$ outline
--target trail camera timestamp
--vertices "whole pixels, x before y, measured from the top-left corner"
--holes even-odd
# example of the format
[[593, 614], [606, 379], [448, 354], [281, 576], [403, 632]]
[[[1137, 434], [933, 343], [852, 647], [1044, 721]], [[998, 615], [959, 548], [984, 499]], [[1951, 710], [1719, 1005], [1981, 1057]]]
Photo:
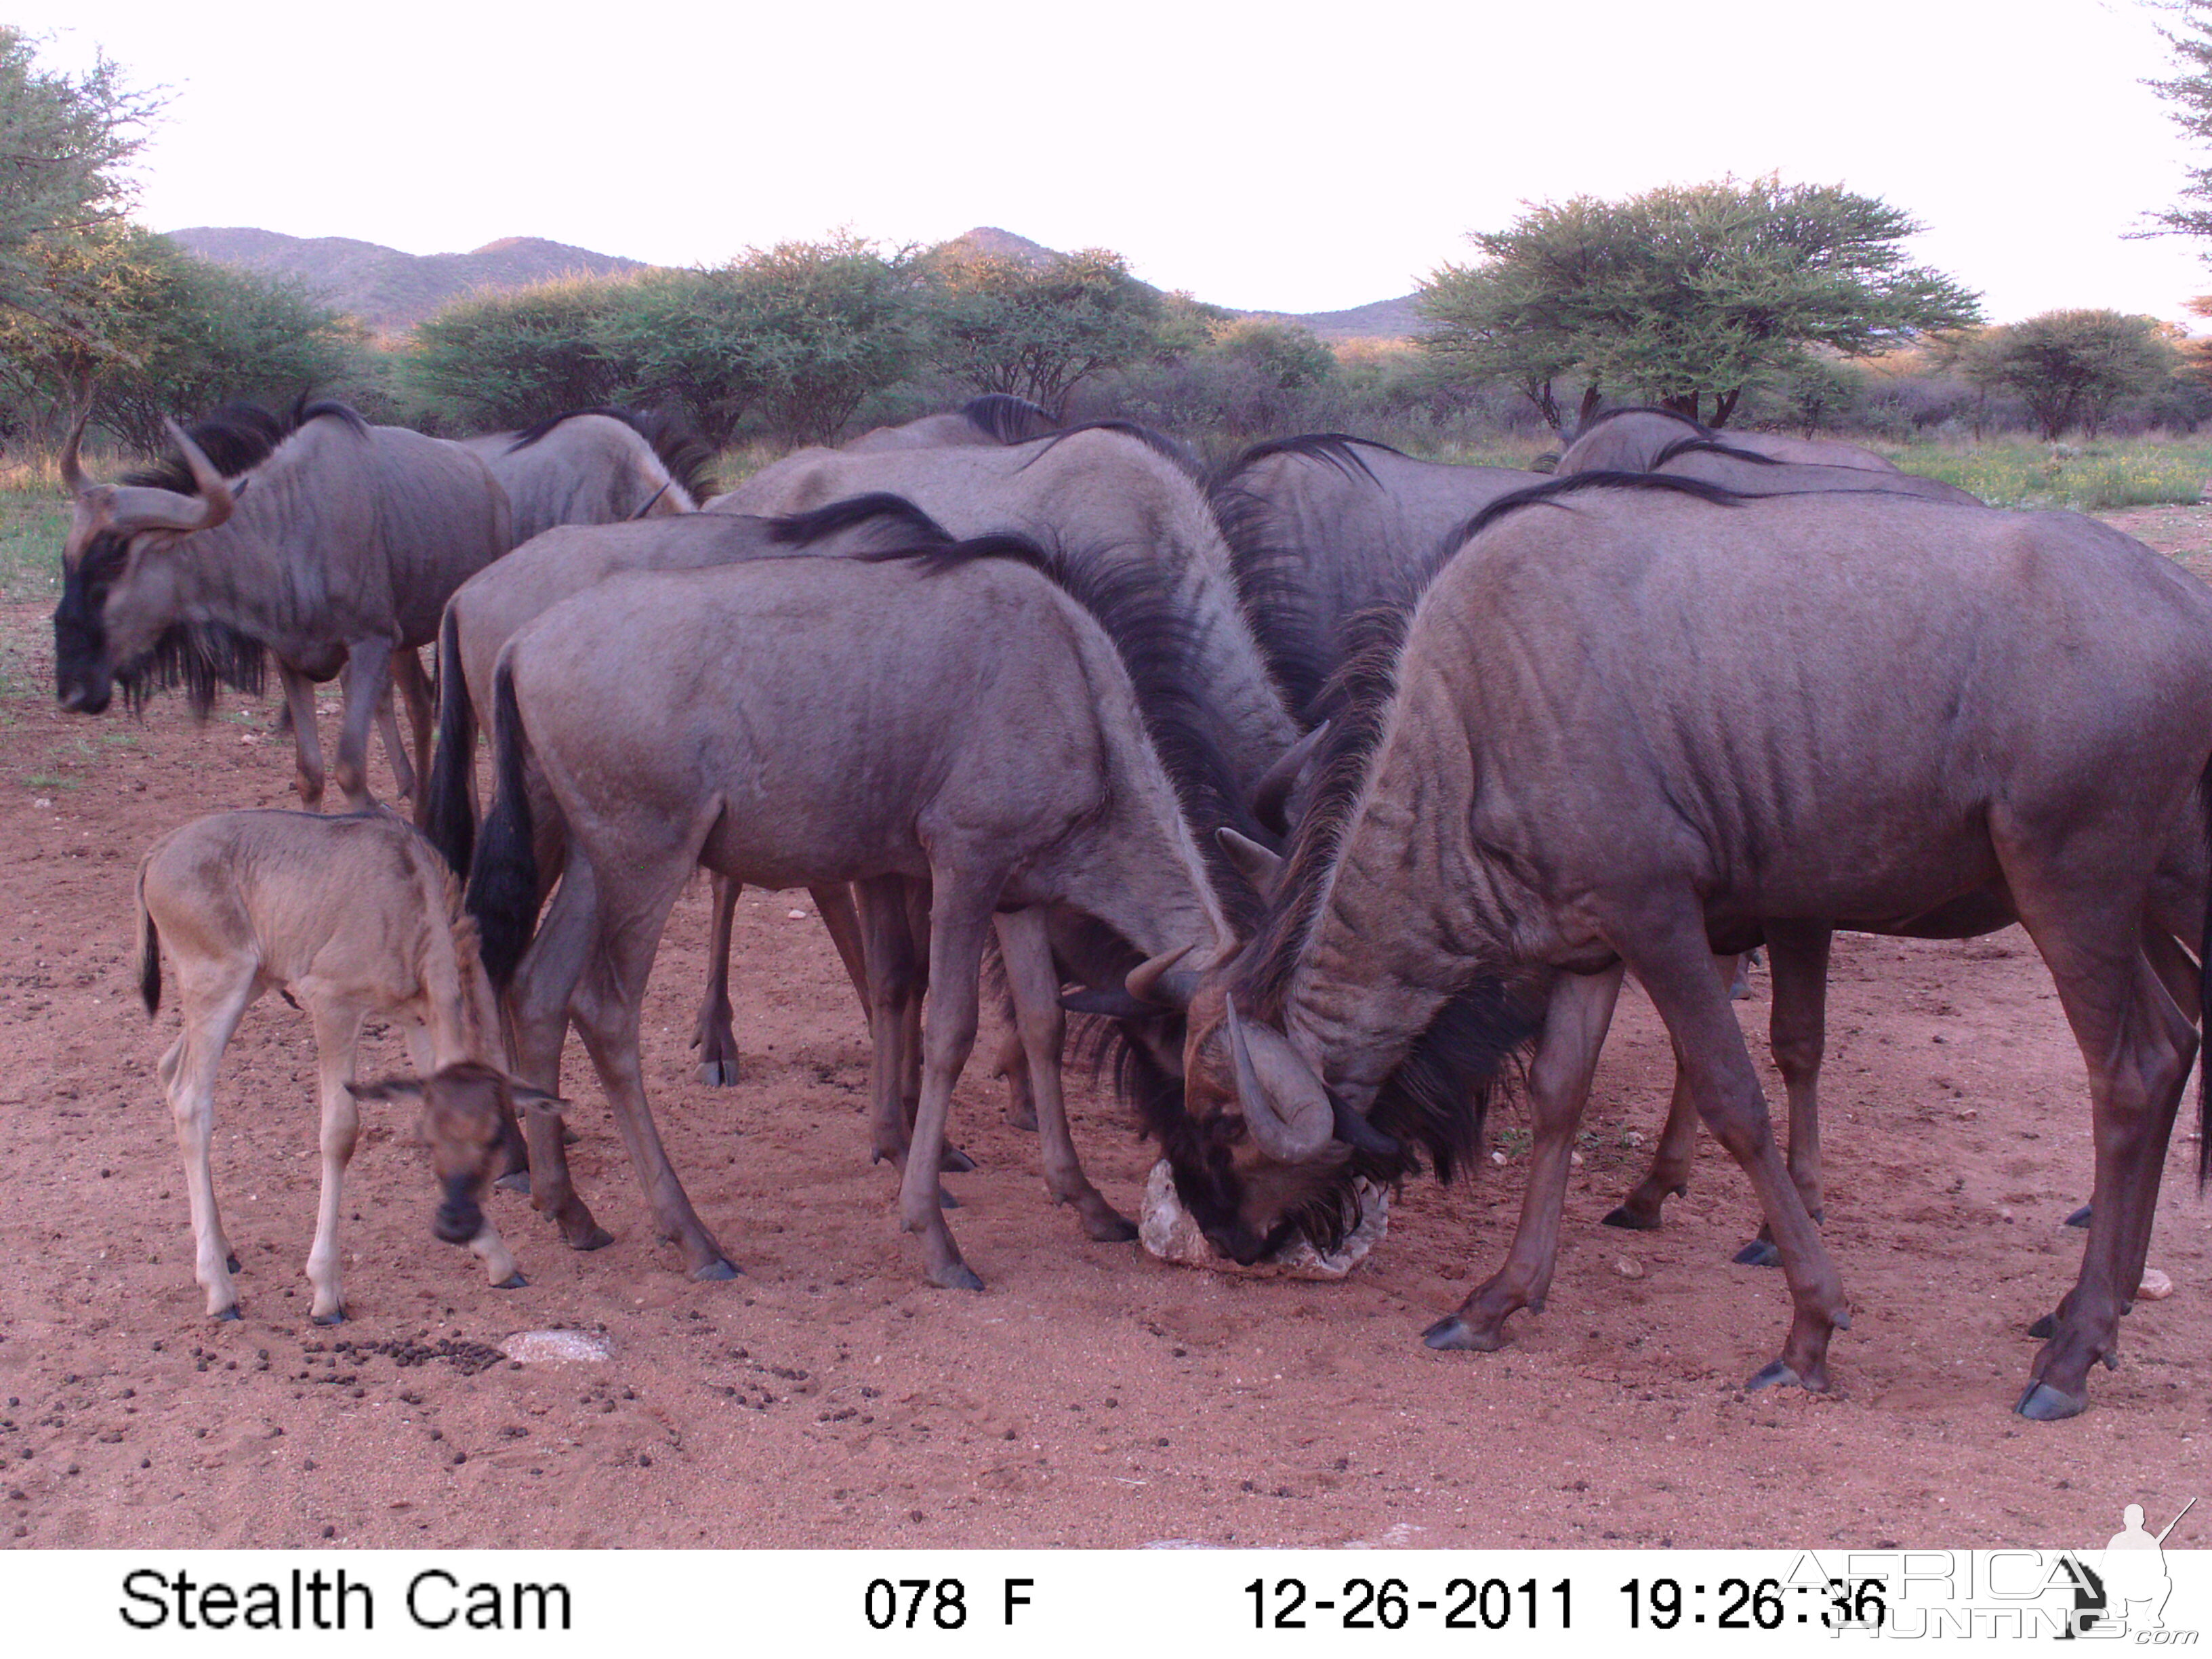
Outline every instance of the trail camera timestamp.
[[1565, 1578], [1543, 1588], [1534, 1577], [1520, 1582], [1464, 1576], [1449, 1578], [1439, 1589], [1399, 1578], [1350, 1577], [1333, 1590], [1295, 1577], [1255, 1578], [1243, 1588], [1250, 1599], [1253, 1628], [1286, 1630], [1321, 1628], [1346, 1630], [1426, 1628], [1499, 1631], [1571, 1628], [1571, 1585]]

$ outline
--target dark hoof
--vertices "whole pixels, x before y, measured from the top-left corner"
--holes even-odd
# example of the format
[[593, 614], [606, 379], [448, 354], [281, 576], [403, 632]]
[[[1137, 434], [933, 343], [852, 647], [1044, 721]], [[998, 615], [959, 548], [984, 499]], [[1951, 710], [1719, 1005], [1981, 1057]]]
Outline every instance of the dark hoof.
[[951, 1210], [962, 1207], [959, 1200], [949, 1191], [939, 1185], [938, 1195], [938, 1200], [940, 1209]]
[[1730, 1260], [1735, 1264], [1772, 1267], [1781, 1266], [1781, 1258], [1778, 1248], [1771, 1242], [1755, 1239], [1740, 1249]]
[[974, 1171], [977, 1167], [974, 1160], [958, 1147], [948, 1145], [942, 1149], [939, 1165], [940, 1173], [967, 1173]]
[[528, 1196], [532, 1189], [529, 1173], [526, 1170], [511, 1172], [500, 1177], [493, 1183], [496, 1188]]
[[696, 1070], [696, 1082], [709, 1086], [725, 1087], [736, 1085], [739, 1081], [738, 1063], [734, 1060], [702, 1062]]
[[578, 1131], [563, 1121], [561, 1127], [561, 1142], [563, 1146], [576, 1145], [581, 1138]]
[[956, 1262], [944, 1271], [928, 1273], [929, 1281], [944, 1288], [981, 1292], [985, 1289], [984, 1282], [963, 1262]]
[[580, 1252], [595, 1251], [615, 1243], [615, 1236], [604, 1228], [594, 1224], [586, 1234], [577, 1238], [566, 1240], [571, 1249]]
[[689, 1276], [694, 1282], [726, 1281], [739, 1277], [739, 1270], [726, 1260], [720, 1257], [691, 1272]]
[[2031, 1324], [2027, 1332], [2028, 1337], [2037, 1340], [2049, 1340], [2057, 1334], [2057, 1321], [2055, 1313], [2046, 1313]]
[[234, 1253], [227, 1258], [227, 1270], [234, 1275], [241, 1271], [241, 1261]]
[[1656, 1231], [1661, 1226], [1658, 1218], [1644, 1218], [1624, 1206], [1616, 1207], [1601, 1218], [1601, 1224], [1631, 1231]]
[[2087, 1229], [2092, 1224], [2093, 1205], [2084, 1205], [2069, 1216], [2062, 1224], [2070, 1228]]
[[234, 1304], [212, 1316], [213, 1319], [219, 1322], [226, 1322], [240, 1321], [242, 1315], [239, 1308]]
[[1755, 1391], [1770, 1386], [1786, 1383], [1802, 1387], [1802, 1382], [1796, 1371], [1784, 1360], [1778, 1358], [1753, 1376], [1745, 1385], [1747, 1391]]
[[344, 1322], [345, 1316], [342, 1310], [337, 1312], [326, 1315], [314, 1315], [311, 1316], [313, 1324], [327, 1327], [338, 1325]]
[[1136, 1224], [1116, 1213], [1097, 1221], [1085, 1221], [1085, 1231], [1092, 1241], [1106, 1243], [1127, 1243], [1139, 1237], [1139, 1231]]
[[1007, 1111], [1007, 1121], [1010, 1126], [1019, 1130], [1033, 1132], [1039, 1127], [1034, 1109], [1026, 1107], [1018, 1108], [1010, 1107]]
[[1487, 1334], [1476, 1331], [1455, 1314], [1438, 1320], [1423, 1332], [1422, 1341], [1431, 1349], [1441, 1351], [1456, 1350], [1484, 1352], [1497, 1352], [1508, 1345], [1502, 1334]]
[[2057, 1421], [2078, 1414], [2085, 1409], [2087, 1402], [2085, 1395], [2069, 1395], [2040, 1381], [2030, 1382], [2015, 1408], [2017, 1414], [2036, 1421]]
[[503, 1291], [527, 1288], [529, 1281], [518, 1269], [506, 1279], [495, 1284], [492, 1288]]

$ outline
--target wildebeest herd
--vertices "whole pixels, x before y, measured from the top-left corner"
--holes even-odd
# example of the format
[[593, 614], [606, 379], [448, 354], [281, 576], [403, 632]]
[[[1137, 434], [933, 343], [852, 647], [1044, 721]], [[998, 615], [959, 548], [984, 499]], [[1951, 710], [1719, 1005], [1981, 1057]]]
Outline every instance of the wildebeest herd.
[[[809, 888], [850, 975], [871, 1032], [870, 1149], [900, 1169], [898, 1212], [936, 1285], [979, 1288], [948, 1227], [940, 1174], [963, 1166], [949, 1118], [994, 945], [1011, 1018], [998, 1067], [1037, 1129], [1048, 1186], [1097, 1240], [1136, 1233], [1083, 1174], [1060, 1084], [1066, 1011], [1102, 1022], [1122, 1097], [1171, 1166], [1174, 1194], [1218, 1255], [1246, 1265], [1344, 1237], [1374, 1187], [1468, 1168], [1499, 1088], [1525, 1087], [1534, 1140], [1520, 1223], [1504, 1267], [1425, 1334], [1431, 1347], [1494, 1350], [1549, 1289], [1574, 1137], [1625, 972], [1647, 988], [1674, 1045], [1675, 1095], [1653, 1169], [1607, 1221], [1649, 1228], [1686, 1178], [1700, 1120], [1748, 1175], [1795, 1308], [1779, 1355], [1752, 1381], [1822, 1389], [1847, 1298], [1825, 1247], [1815, 1094], [1832, 930], [1959, 939], [2021, 922], [2043, 957], [2088, 1069], [2096, 1163], [2081, 1276], [2048, 1318], [2019, 1411], [2038, 1419], [2077, 1413], [2143, 1276], [2161, 1167], [2204, 1017], [2212, 811], [2212, 592], [2139, 543], [2069, 514], [2002, 512], [1848, 445], [1713, 432], [1659, 410], [1601, 413], [1541, 473], [1430, 464], [1344, 434], [1279, 439], [1208, 475], [1174, 441], [1119, 421], [1062, 428], [1018, 399], [994, 398], [783, 460], [702, 504], [696, 450], [606, 410], [459, 445], [378, 427], [331, 403], [173, 428], [175, 455], [114, 485], [86, 479], [72, 434], [62, 465], [75, 505], [55, 628], [59, 701], [86, 714], [181, 682], [198, 709], [278, 661], [307, 805], [324, 791], [312, 684], [346, 678], [336, 775], [349, 815], [223, 814], [167, 836], [140, 867], [140, 985], [151, 1012], [167, 945], [185, 1027], [165, 1060], [210, 1315], [236, 1311], [207, 1159], [215, 1066], [246, 1004], [278, 988], [308, 1010], [322, 1059], [324, 1201], [308, 1270], [318, 1320], [342, 1317], [336, 1224], [360, 1097], [415, 1097], [443, 1190], [437, 1234], [474, 1248], [496, 1285], [523, 1282], [481, 1200], [504, 1175], [580, 1249], [609, 1242], [568, 1171], [557, 1076], [571, 1025], [586, 1047], [659, 1231], [696, 1280], [734, 1273], [661, 1146], [638, 1053], [641, 1000], [672, 906], [696, 869], [714, 875], [718, 926], [696, 1041], [707, 1081], [738, 1079], [726, 959], [738, 887]], [[1736, 956], [1770, 952], [1775, 1053], [1790, 1101], [1785, 1160], [1729, 999]], [[356, 1086], [354, 1043], [373, 1012], [416, 1023], [416, 1079]], [[421, 835], [370, 801], [365, 763], [379, 723]], [[436, 733], [416, 651], [436, 641]], [[490, 732], [493, 795], [479, 799], [477, 729]]]

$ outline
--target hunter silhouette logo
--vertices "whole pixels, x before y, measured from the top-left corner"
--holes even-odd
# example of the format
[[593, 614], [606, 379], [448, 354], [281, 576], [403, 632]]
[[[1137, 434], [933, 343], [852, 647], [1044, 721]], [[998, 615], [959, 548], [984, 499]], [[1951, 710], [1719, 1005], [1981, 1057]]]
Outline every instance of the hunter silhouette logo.
[[2194, 1498], [2154, 1536], [2144, 1528], [2144, 1511], [2139, 1504], [2130, 1504], [2124, 1509], [2123, 1530], [2110, 1539], [2100, 1568], [2107, 1611], [2101, 1616], [2112, 1620], [2116, 1631], [2146, 1632], [2164, 1631], [2162, 1614], [2172, 1587], [2163, 1554], [2163, 1542], [2197, 1500]]

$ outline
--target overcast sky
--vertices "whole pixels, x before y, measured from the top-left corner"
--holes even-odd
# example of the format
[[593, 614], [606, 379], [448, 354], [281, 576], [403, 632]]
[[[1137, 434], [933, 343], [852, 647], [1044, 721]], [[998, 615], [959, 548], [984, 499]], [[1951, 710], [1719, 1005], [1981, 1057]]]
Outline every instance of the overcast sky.
[[1236, 307], [1304, 313], [1402, 295], [1440, 262], [1465, 257], [1464, 233], [1509, 224], [1521, 203], [1767, 172], [1882, 196], [1924, 224], [1914, 253], [1981, 291], [1996, 321], [2063, 307], [2107, 307], [2173, 317], [2212, 277], [2190, 242], [2124, 240], [2148, 212], [2173, 202], [2192, 153], [2141, 79], [2168, 71], [2154, 14], [2133, 0], [1865, 0], [1822, 16], [1770, 0], [1554, 0], [1313, 7], [1144, 0], [1054, 8], [1033, 0], [499, 6], [396, 0], [376, 6], [20, 0], [6, 15], [52, 38], [52, 60], [80, 63], [96, 46], [172, 99], [144, 157], [141, 217], [155, 228], [252, 225], [301, 236], [348, 235], [422, 254], [530, 234], [666, 264], [719, 262], [748, 246], [844, 228], [891, 242], [931, 242], [988, 223], [1057, 247], [1114, 247], [1148, 281]]

